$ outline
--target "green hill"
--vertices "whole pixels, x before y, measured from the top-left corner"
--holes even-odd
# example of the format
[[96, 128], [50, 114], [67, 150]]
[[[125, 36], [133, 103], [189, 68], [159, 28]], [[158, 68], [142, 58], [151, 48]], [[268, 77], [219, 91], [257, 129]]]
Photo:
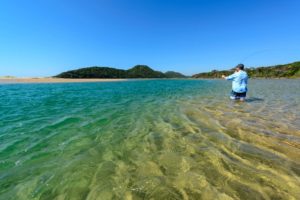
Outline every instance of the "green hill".
[[80, 68], [82, 69], [73, 70], [61, 73], [54, 77], [61, 78], [125, 78], [127, 77], [127, 73], [126, 70], [122, 70], [108, 67], [101, 67], [93, 66], [95, 67]]
[[166, 74], [159, 71], [156, 71], [152, 69], [146, 65], [137, 65], [132, 68], [128, 70], [117, 69], [109, 67], [98, 67], [98, 66], [83, 68], [75, 70], [64, 72], [55, 76], [55, 77], [60, 78], [75, 78], [73, 79], [80, 78], [178, 78], [185, 77], [185, 76], [179, 73], [175, 72], [170, 72], [166, 73]]
[[188, 77], [180, 73], [172, 71], [168, 71], [166, 72], [165, 73], [166, 77], [169, 78], [186, 78]]
[[166, 78], [166, 75], [164, 73], [157, 71], [155, 71], [146, 65], [137, 65], [132, 68], [128, 70], [127, 71], [127, 77], [130, 78]]
[[[245, 69], [250, 77], [253, 78], [296, 78], [300, 77], [300, 62], [295, 62], [293, 63], [265, 67], [261, 67], [253, 68], [253, 67]], [[210, 72], [201, 73], [193, 75], [192, 78], [220, 78], [223, 74], [227, 76], [233, 73], [234, 69], [230, 70], [221, 70], [223, 71], [214, 70]]]

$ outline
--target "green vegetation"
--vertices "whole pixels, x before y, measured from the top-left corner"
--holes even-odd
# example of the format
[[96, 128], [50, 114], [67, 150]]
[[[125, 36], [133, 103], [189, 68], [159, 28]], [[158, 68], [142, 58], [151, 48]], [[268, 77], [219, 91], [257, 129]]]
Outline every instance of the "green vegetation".
[[[295, 62], [293, 63], [273, 66], [263, 67], [251, 68], [247, 68], [245, 69], [250, 77], [255, 78], [295, 78], [300, 77], [300, 62]], [[233, 73], [234, 69], [230, 70], [226, 70], [220, 71], [214, 70], [210, 72], [196, 74], [191, 77], [195, 78], [220, 78], [223, 74], [227, 76]]]
[[[83, 68], [77, 70], [73, 70], [62, 73], [54, 77], [63, 78], [124, 78], [187, 78], [187, 76], [177, 72], [169, 71], [165, 73], [158, 71], [152, 69], [146, 65], [137, 65], [132, 68], [128, 70], [125, 70], [108, 67], [98, 67], [98, 66]], [[300, 78], [300, 62], [295, 62], [293, 63], [273, 66], [252, 68], [245, 68], [250, 78]], [[201, 73], [193, 75], [192, 78], [220, 78], [223, 74], [227, 76], [233, 73], [234, 69], [229, 70], [221, 70], [223, 71], [213, 70], [210, 72]]]
[[175, 72], [171, 72], [163, 73], [159, 71], [156, 71], [145, 65], [137, 65], [132, 68], [128, 70], [117, 69], [108, 67], [97, 67], [97, 66], [78, 69], [79, 70], [73, 70], [65, 72], [62, 73], [54, 77], [61, 78], [114, 78], [184, 78], [185, 76], [179, 73]]
[[165, 74], [161, 72], [157, 71], [155, 71], [146, 65], [136, 65], [136, 66], [128, 70], [127, 71], [127, 78], [166, 78]]
[[63, 78], [125, 78], [127, 77], [127, 73], [126, 70], [114, 69], [115, 68], [105, 67], [98, 67], [94, 66], [96, 67], [92, 67], [82, 68], [77, 70], [73, 70], [65, 72], [62, 73], [54, 77]]
[[166, 77], [169, 78], [186, 78], [188, 77], [180, 73], [172, 71], [168, 71], [166, 72], [165, 73]]
[[211, 72], [206, 72], [193, 75], [192, 78], [221, 78], [222, 74], [223, 75], [227, 76], [233, 73], [235, 71], [233, 70], [224, 70], [220, 71], [216, 70], [212, 70]]

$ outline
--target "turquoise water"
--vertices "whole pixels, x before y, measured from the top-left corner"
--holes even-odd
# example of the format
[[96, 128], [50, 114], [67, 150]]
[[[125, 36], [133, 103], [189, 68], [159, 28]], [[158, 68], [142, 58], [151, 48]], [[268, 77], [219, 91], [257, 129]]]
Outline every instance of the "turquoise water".
[[248, 102], [242, 103], [229, 101], [230, 82], [218, 80], [147, 80], [142, 81], [48, 84], [0, 84], [0, 199], [102, 199], [251, 199], [300, 199], [300, 80], [250, 80]]

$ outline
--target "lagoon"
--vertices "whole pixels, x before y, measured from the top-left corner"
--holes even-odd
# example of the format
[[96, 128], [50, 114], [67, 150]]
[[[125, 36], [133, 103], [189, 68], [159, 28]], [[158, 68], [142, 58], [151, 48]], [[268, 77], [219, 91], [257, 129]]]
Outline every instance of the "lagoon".
[[300, 199], [300, 79], [255, 79], [249, 81], [248, 101], [242, 103], [229, 101], [230, 83], [222, 80], [136, 80], [113, 82], [81, 83], [0, 84], [0, 199], [206, 199]]

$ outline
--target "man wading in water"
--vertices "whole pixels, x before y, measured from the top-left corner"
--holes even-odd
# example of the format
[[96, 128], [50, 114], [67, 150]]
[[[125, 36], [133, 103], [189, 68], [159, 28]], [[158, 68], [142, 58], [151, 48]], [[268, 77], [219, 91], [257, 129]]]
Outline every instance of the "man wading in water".
[[236, 66], [235, 73], [229, 76], [222, 75], [222, 79], [223, 78], [227, 80], [232, 80], [232, 90], [230, 98], [234, 100], [237, 100], [244, 101], [246, 97], [247, 89], [248, 76], [246, 72], [244, 70], [244, 65], [242, 64], [240, 64]]

